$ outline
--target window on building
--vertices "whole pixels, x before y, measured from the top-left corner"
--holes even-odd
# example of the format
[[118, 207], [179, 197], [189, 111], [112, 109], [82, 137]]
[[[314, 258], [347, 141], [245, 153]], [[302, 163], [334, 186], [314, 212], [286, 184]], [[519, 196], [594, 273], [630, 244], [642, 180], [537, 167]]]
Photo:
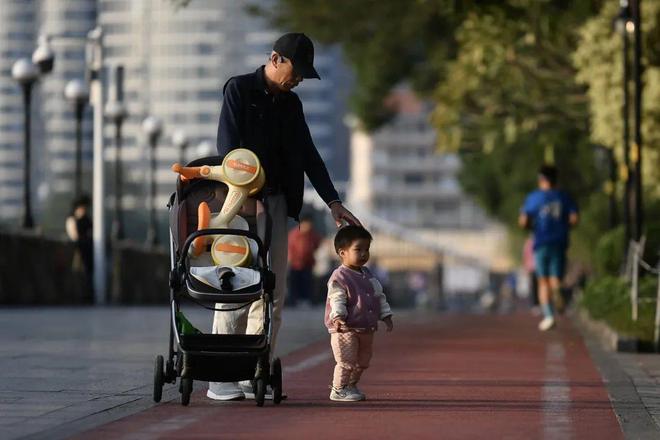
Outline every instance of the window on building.
[[414, 185], [420, 185], [424, 183], [424, 177], [422, 174], [416, 173], [406, 173], [404, 176], [404, 182], [405, 184]]
[[214, 53], [214, 46], [210, 44], [206, 43], [201, 43], [196, 45], [196, 53], [204, 55], [208, 55]]
[[107, 1], [102, 1], [100, 2], [100, 6], [102, 11], [119, 11], [126, 10], [126, 2], [118, 0], [105, 0]]
[[216, 101], [220, 99], [220, 95], [219, 91], [213, 90], [204, 90], [206, 91], [201, 91], [197, 93], [197, 98], [203, 101]]
[[197, 114], [197, 122], [201, 123], [205, 123], [214, 122], [215, 120], [215, 115], [214, 115], [207, 113]]
[[64, 16], [65, 20], [88, 20], [93, 21], [96, 17], [96, 9], [90, 9], [88, 10], [71, 10], [65, 11]]

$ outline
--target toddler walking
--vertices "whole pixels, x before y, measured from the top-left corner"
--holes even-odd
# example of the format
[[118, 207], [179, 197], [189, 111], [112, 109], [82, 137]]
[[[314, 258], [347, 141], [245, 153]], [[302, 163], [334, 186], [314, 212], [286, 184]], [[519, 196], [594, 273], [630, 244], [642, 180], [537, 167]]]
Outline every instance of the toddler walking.
[[380, 283], [364, 265], [369, 261], [369, 250], [372, 238], [367, 230], [359, 226], [349, 225], [340, 229], [335, 236], [334, 245], [342, 264], [332, 274], [328, 282], [328, 291], [325, 315], [325, 323], [331, 336], [331, 345], [336, 363], [330, 396], [332, 401], [349, 402], [365, 400], [366, 396], [356, 387], [364, 369], [368, 368], [372, 353], [373, 336], [378, 326], [378, 320], [384, 321], [388, 332], [393, 330], [392, 313]]

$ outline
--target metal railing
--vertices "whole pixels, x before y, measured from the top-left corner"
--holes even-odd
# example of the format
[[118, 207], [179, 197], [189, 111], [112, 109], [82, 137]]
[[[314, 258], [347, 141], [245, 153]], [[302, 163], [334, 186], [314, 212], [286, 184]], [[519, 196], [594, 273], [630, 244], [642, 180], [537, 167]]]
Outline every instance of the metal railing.
[[[626, 278], [630, 285], [631, 317], [633, 321], [638, 321], [639, 309], [639, 303], [656, 303], [654, 322], [654, 347], [657, 352], [660, 348], [660, 260], [658, 263], [658, 267], [654, 268], [650, 264], [643, 260], [645, 242], [645, 238], [643, 235], [639, 241], [631, 241], [629, 244], [625, 268]], [[658, 279], [656, 297], [644, 297], [640, 298], [639, 293], [640, 268], [650, 274], [656, 275]]]

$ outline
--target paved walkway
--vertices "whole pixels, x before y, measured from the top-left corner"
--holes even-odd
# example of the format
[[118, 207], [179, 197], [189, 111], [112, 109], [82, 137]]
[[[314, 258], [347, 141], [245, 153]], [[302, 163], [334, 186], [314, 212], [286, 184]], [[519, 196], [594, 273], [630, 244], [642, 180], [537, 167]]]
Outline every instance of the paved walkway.
[[660, 354], [654, 353], [617, 353], [616, 357], [620, 365], [633, 384], [640, 399], [656, 426], [660, 428]]
[[[644, 439], [660, 438], [660, 355], [605, 353], [587, 337], [589, 352], [575, 328], [564, 320], [558, 331], [540, 335], [535, 329], [536, 320], [525, 314], [489, 316], [397, 314], [395, 333], [379, 332], [373, 367], [365, 373], [362, 388], [370, 396], [367, 402], [340, 405], [326, 399], [333, 365], [321, 320], [322, 310], [286, 311], [279, 353], [284, 355], [285, 383], [290, 398], [277, 408], [268, 401], [265, 408], [256, 408], [252, 402], [218, 403], [204, 397], [205, 384], [197, 382], [190, 407], [181, 407], [176, 386], [166, 385], [162, 404], [151, 402], [153, 356], [166, 351], [168, 316], [166, 307], [137, 307], [133, 308], [57, 308], [0, 310], [0, 364], [4, 380], [0, 382], [0, 438], [4, 439], [113, 438], [257, 438], [337, 438], [336, 426], [343, 426], [342, 438], [508, 438], [513, 439], [624, 438]], [[210, 324], [209, 314], [196, 308], [186, 314], [200, 329]]]
[[328, 385], [333, 367], [327, 342], [318, 343], [285, 357], [285, 384], [290, 397], [277, 408], [268, 402], [264, 408], [257, 408], [252, 401], [226, 403], [214, 402], [205, 398], [202, 384], [197, 384], [189, 407], [182, 407], [176, 399], [78, 435], [79, 439], [190, 438], [225, 438], [229, 439], [280, 438], [355, 439], [359, 438], [474, 439], [490, 438], [525, 439], [619, 439], [623, 436], [605, 387], [578, 332], [566, 321], [554, 332], [540, 334], [535, 330], [536, 320], [522, 314], [501, 316], [413, 316], [396, 320], [396, 330], [393, 334], [379, 333], [372, 368], [365, 373], [361, 387], [368, 396], [367, 402], [335, 403], [328, 400]]
[[[156, 307], [88, 308], [38, 308], [18, 309], [12, 308], [0, 310], [0, 369], [2, 376], [0, 383], [0, 438], [4, 440], [19, 438], [33, 434], [44, 439], [64, 438], [83, 429], [140, 411], [154, 405], [151, 400], [154, 358], [158, 354], [167, 354], [169, 314], [167, 306]], [[316, 314], [303, 311], [284, 310], [286, 325], [282, 328], [279, 351], [283, 354], [307, 345], [325, 335]], [[211, 313], [197, 307], [185, 313], [200, 328], [211, 327]]]

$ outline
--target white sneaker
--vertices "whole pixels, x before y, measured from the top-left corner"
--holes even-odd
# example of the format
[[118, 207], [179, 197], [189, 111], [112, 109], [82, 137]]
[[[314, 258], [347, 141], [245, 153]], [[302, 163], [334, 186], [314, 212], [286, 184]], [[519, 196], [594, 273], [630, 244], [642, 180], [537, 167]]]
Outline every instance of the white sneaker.
[[546, 317], [539, 323], [538, 327], [540, 331], [547, 331], [555, 327], [556, 323], [553, 317]]
[[353, 402], [362, 400], [361, 396], [357, 394], [353, 391], [351, 387], [345, 386], [347, 387], [339, 388], [332, 387], [331, 392], [329, 397], [331, 401], [348, 402]]
[[207, 397], [213, 399], [213, 400], [228, 401], [242, 400], [245, 399], [245, 395], [239, 386], [237, 382], [229, 382], [225, 383], [221, 382], [209, 382], [209, 388], [207, 392]]
[[347, 388], [349, 389], [349, 393], [350, 392], [359, 396], [360, 396], [360, 400], [366, 400], [366, 395], [356, 386], [358, 385], [349, 385]]

